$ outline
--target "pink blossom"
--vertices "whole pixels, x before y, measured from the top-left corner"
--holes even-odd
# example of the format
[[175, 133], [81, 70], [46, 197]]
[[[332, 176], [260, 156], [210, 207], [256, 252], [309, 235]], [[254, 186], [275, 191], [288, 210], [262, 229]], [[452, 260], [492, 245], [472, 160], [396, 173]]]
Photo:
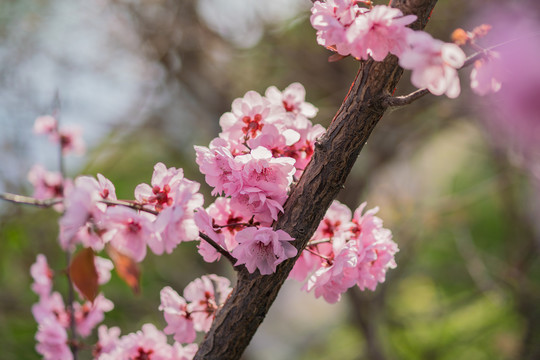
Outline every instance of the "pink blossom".
[[246, 227], [240, 224], [248, 223], [253, 214], [246, 212], [242, 212], [241, 209], [231, 206], [231, 199], [229, 198], [218, 197], [206, 210], [209, 215], [215, 223], [215, 225], [224, 226], [219, 233], [224, 235], [224, 239], [225, 247], [228, 251], [232, 251], [238, 244], [235, 238], [236, 233]]
[[99, 294], [92, 303], [88, 301], [81, 305], [78, 303], [74, 303], [74, 311], [77, 331], [81, 336], [85, 337], [89, 336], [96, 325], [103, 321], [104, 317], [104, 312], [110, 311], [114, 308], [114, 304], [103, 296], [103, 294]]
[[271, 117], [276, 115], [276, 112], [283, 112], [283, 109], [272, 106], [269, 100], [263, 97], [255, 91], [248, 91], [243, 98], [238, 98], [233, 101], [232, 106], [232, 112], [228, 112], [222, 115], [220, 119], [220, 124], [222, 132], [219, 137], [233, 144], [239, 145], [251, 138], [255, 138], [261, 131], [265, 123], [269, 121]]
[[419, 88], [427, 88], [432, 94], [437, 95], [445, 94], [450, 98], [456, 98], [460, 92], [460, 86], [457, 71], [464, 64], [465, 58], [465, 54], [457, 45], [440, 41], [432, 38], [431, 35], [421, 31], [409, 32], [407, 38], [408, 46], [403, 52], [400, 57], [400, 64], [403, 68], [412, 70], [411, 83]]
[[476, 61], [470, 76], [471, 84], [471, 89], [477, 94], [482, 96], [490, 93], [494, 93], [499, 91], [501, 87], [501, 80], [503, 72], [501, 66], [498, 53], [492, 52], [489, 59], [481, 59]]
[[53, 319], [63, 326], [67, 328], [69, 324], [69, 316], [67, 312], [61, 295], [57, 292], [53, 292], [50, 296], [41, 296], [39, 302], [32, 306], [32, 313], [37, 323], [39, 324], [43, 322], [48, 318]]
[[34, 281], [31, 287], [33, 291], [41, 297], [48, 297], [52, 290], [52, 283], [53, 271], [49, 268], [46, 257], [42, 254], [38, 254], [35, 263], [31, 266], [30, 271], [32, 277]]
[[150, 187], [148, 184], [139, 184], [135, 190], [135, 198], [140, 202], [144, 204], [153, 204], [158, 212], [168, 206], [172, 206], [176, 189], [184, 181], [183, 170], [172, 167], [167, 169], [167, 168], [162, 162], [155, 164]]
[[416, 20], [416, 15], [411, 15], [403, 16], [403, 13], [398, 9], [383, 5], [379, 5], [374, 7], [368, 12], [356, 19], [346, 31], [346, 37], [349, 44], [351, 55], [360, 59], [367, 59], [369, 54], [376, 61], [382, 61], [389, 52], [398, 56], [402, 53], [405, 47], [407, 33], [412, 30], [405, 27]]
[[33, 129], [35, 134], [46, 134], [50, 135], [56, 133], [57, 131], [58, 122], [57, 121], [54, 117], [49, 115], [44, 115], [46, 116], [41, 116], [36, 119], [34, 124], [34, 128]]
[[328, 259], [308, 280], [302, 289], [309, 291], [313, 290], [316, 298], [323, 296], [326, 301], [330, 303], [334, 303], [340, 300], [341, 294], [354, 285], [356, 281], [356, 277], [357, 273], [356, 268], [358, 260], [356, 242], [350, 241], [343, 244], [338, 242], [334, 243], [333, 257]]
[[183, 347], [180, 343], [175, 342], [173, 345], [172, 354], [172, 355], [171, 359], [178, 360], [192, 360], [198, 350], [198, 345], [196, 344], [189, 344]]
[[116, 199], [115, 189], [112, 183], [100, 174], [98, 174], [98, 180], [91, 177], [83, 176], [77, 178], [73, 189], [66, 194], [65, 204], [66, 210], [60, 221], [60, 245], [65, 249], [72, 247], [78, 242], [82, 243], [85, 247], [91, 247], [98, 252], [103, 249], [104, 245], [101, 235], [105, 230], [101, 223], [104, 212], [107, 206], [98, 201], [104, 199]]
[[152, 224], [147, 217], [130, 208], [119, 206], [107, 208], [104, 224], [107, 230], [103, 237], [105, 242], [110, 242], [112, 246], [122, 253], [128, 256], [138, 262], [142, 261], [146, 255], [146, 240], [155, 235]]
[[196, 336], [193, 319], [188, 309], [186, 300], [170, 287], [165, 287], [160, 291], [161, 301], [160, 310], [164, 312], [164, 317], [167, 323], [167, 325], [163, 331], [169, 335], [174, 334], [174, 339], [181, 343], [190, 343], [195, 340]]
[[244, 264], [251, 274], [258, 268], [262, 275], [267, 275], [275, 272], [277, 265], [289, 258], [294, 257], [297, 253], [296, 248], [288, 242], [295, 240], [282, 230], [274, 231], [272, 228], [264, 227], [257, 229], [253, 227], [249, 227], [237, 233], [236, 238], [239, 245], [232, 251], [232, 255], [238, 260], [236, 265]]
[[58, 172], [48, 172], [43, 166], [36, 164], [31, 169], [28, 174], [28, 180], [34, 187], [33, 197], [40, 199], [47, 199], [60, 197], [64, 197], [64, 189], [68, 187], [67, 192], [73, 186], [71, 181], [68, 179], [63, 179], [62, 175]]
[[[225, 249], [224, 235], [222, 234], [220, 229], [214, 229], [213, 220], [203, 208], [198, 208], [194, 216], [195, 222], [200, 231], [207, 235], [211, 239], [217, 244]], [[213, 262], [219, 260], [221, 256], [217, 250], [212, 246], [208, 242], [201, 238], [198, 247], [199, 252], [203, 257], [206, 262]]]
[[195, 330], [204, 332], [208, 332], [215, 316], [215, 313], [220, 305], [222, 305], [232, 290], [229, 279], [212, 274], [196, 279], [186, 286], [184, 290], [184, 298], [189, 301], [188, 308], [194, 323]]
[[114, 267], [114, 265], [112, 261], [108, 259], [99, 256], [95, 256], [94, 258], [94, 262], [95, 266], [98, 276], [98, 282], [101, 286], [102, 285], [106, 283], [110, 280], [111, 276], [111, 271]]
[[204, 201], [202, 194], [198, 193], [200, 185], [196, 182], [184, 179], [176, 185], [173, 197], [173, 203], [160, 212], [154, 223], [156, 231], [160, 233], [160, 237], [151, 238], [153, 241], [148, 243], [154, 253], [160, 255], [163, 251], [170, 253], [180, 243], [184, 241], [192, 241], [198, 239], [199, 231], [194, 220], [194, 213], [195, 209], [201, 207]]
[[94, 358], [98, 358], [102, 354], [107, 354], [112, 352], [116, 348], [119, 341], [119, 337], [121, 332], [120, 328], [116, 327], [108, 328], [104, 325], [100, 325], [98, 329], [98, 341], [93, 351]]
[[82, 137], [82, 127], [75, 125], [67, 125], [62, 127], [58, 133], [59, 142], [60, 142], [63, 154], [67, 154], [72, 152], [78, 155], [83, 155], [85, 152], [85, 145], [84, 141]]
[[302, 115], [308, 118], [313, 118], [317, 114], [318, 110], [314, 105], [305, 101], [306, 92], [304, 86], [297, 82], [291, 84], [281, 92], [274, 85], [266, 89], [265, 96], [274, 106], [281, 106], [288, 112], [298, 115]]
[[65, 328], [58, 322], [51, 318], [47, 318], [40, 322], [38, 327], [38, 331], [35, 337], [37, 341], [36, 351], [42, 355], [45, 360], [73, 360], [73, 355], [68, 345], [68, 336]]
[[228, 196], [235, 194], [241, 186], [241, 180], [237, 177], [235, 177], [242, 168], [242, 164], [237, 163], [230, 151], [227, 147], [228, 143], [222, 139], [214, 139], [210, 144], [210, 148], [195, 146], [196, 154], [196, 162], [199, 166], [201, 173], [205, 174], [205, 181], [214, 188], [211, 195], [215, 195], [224, 193]]
[[121, 337], [117, 343], [117, 346], [109, 353], [102, 353], [97, 360], [131, 360], [135, 359], [158, 360], [171, 360], [172, 347], [167, 342], [166, 335], [160, 331], [152, 324], [144, 324], [141, 330]]
[[383, 221], [375, 215], [379, 208], [372, 209], [361, 215], [367, 203], [363, 203], [355, 211], [352, 222], [355, 224], [351, 230], [354, 239], [357, 239], [358, 243], [359, 259], [357, 268], [358, 272], [357, 285], [363, 290], [367, 288], [374, 291], [378, 283], [384, 283], [387, 270], [396, 267], [394, 256], [399, 250], [397, 245], [392, 239], [392, 235], [390, 230], [383, 228]]
[[340, 54], [346, 56], [350, 54], [349, 43], [346, 38], [346, 30], [355, 20], [358, 16], [367, 10], [357, 6], [355, 1], [351, 0], [329, 0], [325, 2], [316, 1], [311, 10], [312, 14], [310, 18], [311, 25], [317, 30], [317, 42], [323, 46], [334, 49]]

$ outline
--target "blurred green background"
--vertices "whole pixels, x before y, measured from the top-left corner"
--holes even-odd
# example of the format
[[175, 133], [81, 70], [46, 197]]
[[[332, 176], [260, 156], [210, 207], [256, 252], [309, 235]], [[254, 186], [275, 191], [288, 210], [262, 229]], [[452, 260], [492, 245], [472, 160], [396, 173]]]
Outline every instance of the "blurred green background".
[[[462, 95], [456, 101], [429, 95], [411, 105], [388, 112], [370, 138], [338, 199], [354, 209], [367, 199], [369, 208], [380, 206], [379, 215], [401, 249], [397, 256], [398, 267], [388, 273], [387, 281], [373, 293], [351, 290], [334, 306], [299, 291], [300, 284], [288, 281], [243, 359], [540, 359], [539, 179], [529, 161], [531, 152], [517, 151], [513, 145], [520, 141], [493, 130], [485, 108], [493, 107], [493, 98], [479, 98], [469, 91], [466, 69], [462, 75]], [[271, 84], [281, 89], [299, 80], [307, 89], [307, 99], [320, 109], [316, 121], [326, 127], [342, 101], [359, 66], [352, 58], [329, 64], [329, 52], [316, 44], [315, 32], [309, 23], [309, 0], [273, 1], [233, 0], [94, 0], [3, 0], [0, 6], [0, 191], [32, 194], [25, 175], [35, 162], [43, 163], [51, 170], [57, 170], [56, 150], [46, 141], [31, 135], [34, 118], [52, 111], [54, 93], [59, 92], [62, 123], [82, 124], [89, 150], [86, 157], [66, 159], [69, 175], [102, 173], [114, 182], [119, 198], [130, 199], [137, 183], [149, 183], [155, 162], [183, 168], [187, 178], [201, 182], [207, 205], [213, 200], [194, 161], [193, 144], [206, 145], [219, 131], [219, 116], [230, 109], [231, 101], [251, 89], [262, 93]], [[29, 310], [38, 299], [30, 290], [29, 268], [38, 253], [46, 254], [56, 273], [56, 287], [65, 290], [65, 259], [57, 244], [57, 212], [0, 203], [0, 346], [2, 359], [37, 359], [34, 337], [37, 327]], [[171, 254], [159, 257], [149, 254], [142, 264], [142, 295], [136, 297], [116, 275], [102, 290], [116, 305], [106, 317], [107, 326], [121, 326], [123, 334], [137, 330], [145, 321], [166, 326], [158, 309], [160, 288], [168, 285], [180, 292], [192, 279], [211, 272], [234, 278], [228, 263], [205, 264], [195, 250], [195, 243], [184, 243]], [[426, 31], [447, 42], [456, 27], [472, 29], [487, 6], [524, 7], [521, 1], [439, 1]], [[405, 94], [413, 90], [406, 73], [396, 94]], [[538, 21], [538, 5], [529, 4], [530, 13]]]

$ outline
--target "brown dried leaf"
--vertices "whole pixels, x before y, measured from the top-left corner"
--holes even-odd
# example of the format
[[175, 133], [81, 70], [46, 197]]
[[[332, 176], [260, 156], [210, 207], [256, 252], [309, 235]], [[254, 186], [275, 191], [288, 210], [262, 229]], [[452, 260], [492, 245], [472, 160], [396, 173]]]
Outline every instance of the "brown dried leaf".
[[136, 294], [140, 294], [140, 270], [137, 264], [133, 259], [126, 255], [121, 253], [112, 246], [108, 246], [106, 249], [109, 256], [113, 262], [115, 266], [116, 271], [120, 278], [124, 280], [126, 283], [132, 290]]
[[94, 251], [90, 248], [85, 248], [74, 256], [68, 269], [69, 275], [72, 282], [87, 300], [93, 302], [99, 292], [98, 277], [94, 261]]

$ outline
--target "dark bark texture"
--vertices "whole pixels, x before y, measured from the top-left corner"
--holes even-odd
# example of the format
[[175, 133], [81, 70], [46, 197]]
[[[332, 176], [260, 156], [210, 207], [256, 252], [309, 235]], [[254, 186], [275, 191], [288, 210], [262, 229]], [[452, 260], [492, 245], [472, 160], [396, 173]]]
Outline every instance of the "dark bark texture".
[[[318, 142], [312, 159], [298, 183], [293, 189], [284, 207], [284, 212], [277, 223], [276, 228], [282, 229], [296, 239], [294, 243], [300, 254], [319, 224], [326, 211], [339, 192], [365, 143], [387, 108], [383, 99], [393, 92], [402, 74], [396, 56], [388, 56], [383, 62], [377, 62], [370, 60], [360, 62], [360, 68], [348, 94], [325, 134]], [[237, 284], [223, 308], [218, 312], [210, 330], [200, 345], [196, 360], [206, 359], [225, 360], [239, 359], [264, 318], [296, 261], [296, 257], [280, 264], [275, 274], [262, 276], [257, 272], [250, 274], [244, 267], [239, 271]], [[423, 29], [437, 0], [393, 0], [391, 5], [402, 10], [404, 14], [415, 14], [419, 19], [411, 25], [415, 29]]]

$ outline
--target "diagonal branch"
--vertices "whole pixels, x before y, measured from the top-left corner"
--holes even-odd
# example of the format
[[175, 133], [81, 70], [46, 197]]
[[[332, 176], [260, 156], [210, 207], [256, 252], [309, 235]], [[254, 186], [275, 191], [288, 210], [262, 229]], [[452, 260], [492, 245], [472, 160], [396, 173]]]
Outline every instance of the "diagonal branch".
[[[200, 345], [199, 351], [195, 356], [195, 360], [228, 360], [239, 359], [265, 316], [298, 257], [306, 245], [330, 205], [342, 187], [355, 161], [374, 128], [387, 109], [384, 98], [397, 84], [403, 72], [395, 56], [388, 56], [382, 63], [369, 60], [360, 63], [360, 69], [347, 96], [324, 136], [318, 141], [315, 152], [303, 175], [293, 190], [284, 206], [284, 212], [277, 222], [276, 227], [285, 231], [296, 239], [295, 245], [299, 251], [297, 257], [283, 262], [274, 274], [263, 276], [257, 273], [250, 274], [243, 268], [239, 271], [237, 284], [223, 308], [218, 312], [210, 330]], [[390, 5], [400, 8], [404, 14], [416, 14], [419, 18], [413, 25], [413, 29], [423, 29], [437, 0], [393, 0]]]

